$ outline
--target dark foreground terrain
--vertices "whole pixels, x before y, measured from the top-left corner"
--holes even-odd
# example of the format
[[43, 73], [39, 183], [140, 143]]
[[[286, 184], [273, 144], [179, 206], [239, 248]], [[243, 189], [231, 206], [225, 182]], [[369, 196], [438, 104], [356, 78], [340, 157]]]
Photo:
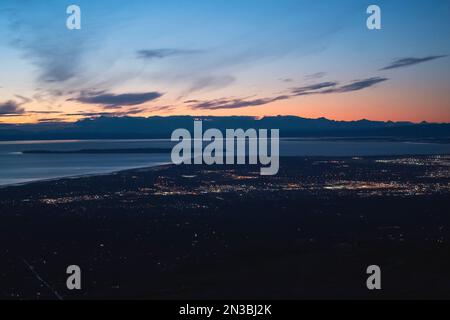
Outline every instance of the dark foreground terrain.
[[[450, 298], [450, 157], [398, 157], [388, 158], [282, 158], [279, 175], [272, 177], [259, 177], [259, 166], [218, 167], [196, 166], [171, 166], [122, 172], [113, 175], [51, 181], [0, 189], [0, 298], [16, 299], [133, 298], [143, 299], [214, 298], [232, 299], [369, 298]], [[374, 292], [366, 289], [366, 267], [373, 264], [380, 265], [382, 272], [382, 290]], [[75, 264], [82, 269], [82, 290], [74, 292], [66, 289], [66, 267]]]

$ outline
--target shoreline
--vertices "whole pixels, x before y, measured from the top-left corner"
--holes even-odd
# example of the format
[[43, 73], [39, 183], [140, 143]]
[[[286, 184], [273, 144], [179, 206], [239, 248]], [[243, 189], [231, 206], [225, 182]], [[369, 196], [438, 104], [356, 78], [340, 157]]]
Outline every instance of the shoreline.
[[[150, 171], [154, 169], [160, 169], [166, 167], [176, 166], [175, 164], [168, 162], [167, 163], [155, 164], [154, 166], [134, 167], [125, 169], [121, 169], [103, 173], [95, 173], [75, 175], [65, 176], [43, 179], [21, 182], [17, 183], [0, 185], [0, 190], [2, 189], [26, 186], [34, 184], [50, 182], [55, 182], [63, 180], [73, 180], [86, 178], [105, 177], [135, 171]], [[294, 156], [296, 155], [288, 156], [280, 156], [280, 159], [287, 158], [310, 159], [324, 160], [325, 159], [343, 159], [341, 160], [350, 159], [371, 159], [376, 158], [387, 159], [411, 157], [418, 157], [422, 158], [427, 157], [450, 157], [450, 154], [404, 154], [400, 155], [381, 155], [359, 156], [358, 155], [352, 156]], [[225, 164], [224, 166], [230, 166]]]
[[164, 163], [160, 164], [155, 164], [154, 166], [136, 167], [125, 169], [115, 170], [110, 172], [100, 173], [96, 173], [76, 175], [65, 176], [28, 181], [22, 182], [17, 183], [0, 185], [0, 189], [3, 189], [13, 187], [17, 187], [28, 186], [32, 184], [51, 182], [54, 182], [62, 180], [71, 180], [87, 178], [107, 176], [138, 170], [149, 170], [153, 169], [173, 165], [170, 163]]

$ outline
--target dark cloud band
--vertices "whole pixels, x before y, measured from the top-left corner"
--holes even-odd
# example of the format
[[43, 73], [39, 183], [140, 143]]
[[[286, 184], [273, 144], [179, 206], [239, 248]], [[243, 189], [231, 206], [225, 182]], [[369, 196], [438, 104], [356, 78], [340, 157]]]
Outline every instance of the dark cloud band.
[[3, 103], [0, 103], [0, 116], [15, 116], [22, 115], [25, 113], [25, 109], [20, 106], [21, 105], [16, 102], [11, 100]]
[[291, 94], [278, 96], [274, 97], [249, 100], [232, 98], [227, 98], [205, 101], [200, 101], [194, 100], [184, 102], [189, 104], [192, 109], [212, 110], [223, 109], [233, 109], [265, 105], [277, 101], [287, 100], [299, 96], [339, 93], [344, 93], [358, 91], [366, 89], [388, 80], [388, 78], [378, 77], [372, 77], [361, 80], [356, 80], [347, 85], [339, 86], [337, 82], [324, 82], [292, 89]]
[[195, 50], [191, 50], [173, 49], [163, 48], [165, 49], [149, 49], [141, 50], [137, 51], [137, 57], [141, 59], [160, 59], [175, 56], [187, 55], [199, 53], [200, 51]]
[[158, 92], [136, 93], [114, 94], [107, 93], [101, 92], [84, 92], [78, 97], [74, 99], [70, 99], [68, 100], [76, 101], [84, 103], [91, 104], [101, 105], [106, 108], [119, 108], [122, 106], [130, 106], [139, 105], [160, 98], [163, 94]]
[[434, 56], [429, 56], [420, 58], [412, 57], [405, 58], [394, 60], [392, 63], [385, 67], [379, 70], [388, 70], [406, 67], [426, 62], [442, 58], [447, 57], [447, 55], [436, 55]]

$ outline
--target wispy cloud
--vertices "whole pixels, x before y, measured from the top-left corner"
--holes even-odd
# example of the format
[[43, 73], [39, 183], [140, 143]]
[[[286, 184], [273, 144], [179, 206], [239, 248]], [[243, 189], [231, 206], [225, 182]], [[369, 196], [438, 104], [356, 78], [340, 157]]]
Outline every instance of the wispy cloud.
[[[48, 16], [44, 15], [37, 17], [29, 17], [29, 10], [19, 5], [12, 10], [10, 17], [10, 34], [12, 38], [11, 44], [21, 51], [23, 57], [38, 67], [39, 76], [39, 80], [46, 82], [64, 82], [76, 76], [81, 70], [82, 56], [84, 52], [84, 48], [85, 40], [80, 33], [74, 32], [70, 32], [60, 27], [58, 19], [50, 19], [50, 11]], [[46, 20], [44, 24], [42, 24], [40, 19]]]
[[226, 98], [214, 100], [206, 101], [200, 101], [192, 104], [189, 106], [193, 109], [213, 110], [224, 109], [234, 109], [255, 106], [259, 106], [268, 104], [272, 102], [278, 101], [285, 100], [289, 99], [290, 97], [286, 95], [278, 96], [271, 98], [265, 98], [249, 100], [241, 99]]
[[91, 117], [106, 116], [110, 115], [114, 115], [116, 113], [106, 112], [87, 112], [79, 111], [81, 112], [68, 113], [64, 115], [67, 116], [76, 116]]
[[202, 52], [198, 50], [187, 50], [181, 49], [167, 48], [163, 48], [161, 49], [145, 49], [137, 51], [137, 57], [141, 59], [145, 59], [149, 60], [154, 59], [160, 59], [169, 57], [185, 55], [189, 55], [194, 54]]
[[20, 104], [25, 104], [33, 101], [32, 100], [32, 99], [29, 98], [24, 96], [18, 95], [16, 95], [14, 96], [22, 101]]
[[292, 89], [290, 94], [277, 96], [268, 98], [253, 99], [251, 100], [235, 98], [227, 98], [205, 101], [192, 100], [184, 102], [192, 109], [214, 110], [223, 109], [233, 109], [265, 105], [273, 102], [291, 99], [295, 97], [310, 95], [341, 93], [353, 92], [363, 90], [374, 86], [377, 84], [388, 80], [387, 78], [377, 77], [373, 77], [361, 80], [356, 80], [348, 84], [341, 86], [339, 86], [338, 82], [324, 82]]
[[308, 80], [316, 80], [324, 77], [327, 74], [324, 72], [316, 72], [318, 73], [309, 74], [304, 76], [305, 79]]
[[60, 122], [64, 122], [68, 119], [60, 118], [42, 118], [44, 119], [39, 119], [38, 122], [43, 123], [47, 122], [50, 123]]
[[31, 110], [26, 112], [29, 114], [60, 114], [63, 112], [59, 111], [45, 111], [35, 110]]
[[370, 78], [361, 80], [357, 80], [349, 84], [336, 89], [335, 90], [331, 89], [332, 90], [331, 92], [343, 93], [362, 90], [376, 85], [382, 82], [384, 82], [388, 80], [388, 78], [380, 77], [374, 77]]
[[153, 112], [166, 113], [176, 109], [174, 106], [156, 106], [149, 109], [148, 110], [149, 112]]
[[209, 90], [216, 89], [226, 87], [235, 82], [235, 78], [231, 76], [226, 75], [224, 76], [209, 76], [200, 78], [194, 81], [193, 85], [191, 87], [188, 91], [188, 93], [190, 93], [198, 91], [205, 89], [211, 89]]
[[100, 105], [108, 109], [119, 108], [123, 106], [130, 106], [139, 105], [159, 98], [164, 94], [157, 92], [135, 93], [114, 94], [108, 93], [102, 91], [100, 92], [82, 92], [80, 96], [76, 98], [68, 99], [71, 101], [76, 101], [88, 104], [93, 104]]
[[305, 86], [295, 88], [291, 89], [293, 94], [298, 96], [314, 94], [321, 93], [319, 90], [323, 89], [337, 86], [339, 84], [336, 82], [322, 82], [316, 84]]
[[388, 78], [380, 77], [373, 77], [365, 79], [356, 80], [346, 85], [339, 86], [337, 82], [324, 82], [308, 86], [297, 88], [292, 89], [294, 96], [299, 96], [319, 94], [344, 93], [363, 90], [371, 87], [377, 84], [388, 80]]
[[80, 111], [72, 113], [68, 113], [64, 115], [66, 116], [80, 116], [90, 118], [90, 117], [109, 116], [128, 116], [140, 114], [145, 112], [149, 110], [146, 108], [133, 107], [128, 109], [109, 112], [103, 111], [95, 112], [97, 111]]
[[447, 55], [437, 55], [433, 56], [430, 56], [418, 58], [416, 57], [410, 57], [398, 59], [394, 60], [392, 63], [381, 69], [379, 70], [387, 70], [406, 67], [426, 62], [442, 58], [447, 57]]

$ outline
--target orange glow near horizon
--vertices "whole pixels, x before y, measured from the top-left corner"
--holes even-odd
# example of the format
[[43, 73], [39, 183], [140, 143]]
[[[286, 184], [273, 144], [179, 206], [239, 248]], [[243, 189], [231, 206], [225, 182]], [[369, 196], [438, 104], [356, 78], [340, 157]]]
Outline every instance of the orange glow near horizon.
[[[424, 121], [438, 123], [450, 123], [450, 107], [448, 94], [442, 90], [428, 91], [423, 90], [393, 89], [388, 86], [380, 87], [371, 90], [336, 94], [321, 94], [290, 98], [262, 105], [235, 109], [201, 110], [192, 109], [181, 101], [171, 104], [170, 97], [137, 106], [145, 110], [144, 112], [131, 115], [137, 117], [186, 115], [199, 116], [253, 116], [257, 117], [285, 115], [297, 116], [307, 118], [325, 118], [338, 121], [355, 121], [363, 119], [375, 121], [408, 121], [417, 123]], [[66, 101], [59, 104], [60, 107], [53, 106], [47, 113], [33, 113], [33, 110], [46, 110], [37, 102], [33, 102], [26, 105], [25, 115], [0, 117], [0, 123], [18, 124], [33, 123], [58, 121], [63, 122], [73, 122], [85, 118], [81, 116], [69, 115], [82, 111], [95, 113], [108, 112], [125, 112], [131, 107], [125, 107], [108, 111], [100, 106], [76, 102]], [[174, 106], [169, 110], [159, 112], [157, 107], [163, 105]], [[209, 97], [195, 97], [199, 100], [208, 100]]]

